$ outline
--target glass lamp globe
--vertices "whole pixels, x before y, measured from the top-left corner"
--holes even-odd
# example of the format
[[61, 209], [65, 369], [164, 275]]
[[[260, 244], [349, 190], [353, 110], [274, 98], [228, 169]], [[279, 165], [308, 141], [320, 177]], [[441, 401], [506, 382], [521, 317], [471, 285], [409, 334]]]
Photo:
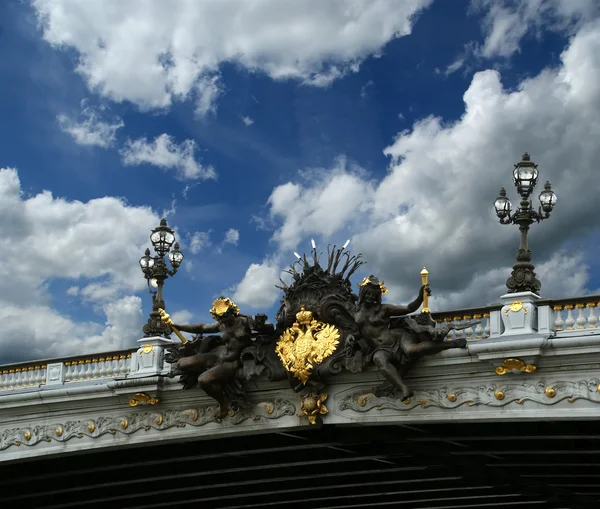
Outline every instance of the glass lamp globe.
[[174, 268], [178, 268], [180, 265], [184, 257], [183, 253], [179, 250], [179, 244], [175, 243], [173, 251], [169, 252], [169, 259], [171, 264]]
[[147, 247], [145, 254], [139, 261], [140, 266], [143, 272], [145, 272], [151, 269], [154, 265], [154, 260], [150, 255], [150, 251]]
[[174, 233], [167, 225], [166, 219], [164, 217], [160, 222], [160, 226], [153, 230], [150, 236], [151, 241], [157, 254], [161, 257], [168, 253], [175, 239]]
[[556, 194], [552, 191], [550, 182], [547, 181], [544, 187], [544, 191], [540, 192], [539, 198], [542, 210], [547, 213], [551, 212], [556, 204], [557, 198]]
[[507, 198], [505, 189], [501, 188], [499, 195], [499, 197], [495, 200], [494, 205], [495, 210], [497, 215], [499, 219], [505, 219], [510, 214], [511, 208], [511, 204], [509, 199]]
[[522, 158], [522, 161], [516, 164], [513, 173], [513, 180], [519, 194], [525, 199], [530, 196], [538, 180], [539, 172], [535, 163], [531, 161], [529, 154], [525, 153]]

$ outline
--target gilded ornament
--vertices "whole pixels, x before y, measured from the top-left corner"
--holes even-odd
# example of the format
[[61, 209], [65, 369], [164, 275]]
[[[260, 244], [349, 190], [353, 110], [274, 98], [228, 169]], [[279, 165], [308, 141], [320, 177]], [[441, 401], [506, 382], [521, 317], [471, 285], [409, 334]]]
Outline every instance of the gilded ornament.
[[127, 429], [129, 425], [129, 420], [126, 418], [122, 418], [120, 422], [120, 427], [125, 430], [126, 429]]
[[546, 397], [553, 398], [556, 396], [556, 391], [554, 388], [550, 387], [546, 387], [545, 390]]
[[535, 365], [531, 364], [527, 364], [521, 360], [513, 358], [509, 358], [504, 360], [502, 365], [495, 368], [495, 374], [500, 376], [504, 375], [508, 373], [523, 372], [528, 373], [534, 373], [537, 369]]
[[302, 306], [300, 311], [296, 315], [296, 322], [282, 334], [276, 346], [275, 351], [282, 362], [285, 369], [305, 384], [309, 381], [313, 367], [319, 364], [334, 352], [339, 343], [340, 334], [336, 327], [313, 319], [313, 313]]
[[[381, 290], [381, 294], [383, 295], [387, 293], [388, 291], [384, 284], [384, 281], [381, 281], [377, 284], [379, 284]], [[365, 277], [362, 281], [362, 282], [357, 285], [361, 287], [371, 283], [370, 279], [369, 277]]]
[[214, 319], [216, 320], [230, 310], [236, 317], [239, 313], [239, 308], [228, 298], [224, 298], [223, 297], [216, 299], [213, 303], [213, 307], [209, 310]]
[[[145, 346], [144, 344], [139, 353], [140, 355], [147, 354], [151, 353], [154, 349], [153, 345], [149, 344], [146, 344]], [[118, 356], [114, 357], [113, 356], [113, 360], [118, 360]]]
[[90, 421], [87, 426], [87, 428], [88, 432], [92, 433], [95, 431], [96, 427], [95, 423], [94, 421]]
[[527, 309], [529, 308], [524, 308], [524, 304], [520, 301], [516, 301], [512, 302], [504, 312], [508, 317], [509, 310], [510, 311], [516, 313], [524, 309], [524, 313], [527, 314], [529, 310]]
[[365, 407], [367, 403], [367, 402], [370, 398], [371, 400], [372, 394], [362, 394], [358, 396], [357, 400], [357, 404], [361, 407]]
[[24, 439], [28, 441], [31, 439], [31, 434], [30, 430], [26, 430], [23, 434]]
[[155, 423], [158, 425], [162, 425], [163, 421], [163, 416], [164, 415], [160, 414], [155, 418]]
[[61, 437], [63, 435], [63, 431], [64, 431], [62, 426], [60, 425], [55, 429], [55, 433], [57, 437]]
[[141, 404], [146, 404], [155, 405], [159, 403], [159, 399], [152, 397], [145, 393], [135, 393], [129, 401], [129, 406], [135, 407]]
[[448, 401], [451, 401], [449, 402], [453, 403], [457, 401], [457, 397], [456, 394], [452, 393], [449, 393], [447, 397]]
[[299, 417], [308, 416], [309, 423], [312, 425], [316, 424], [317, 420], [320, 415], [324, 415], [328, 413], [328, 408], [322, 403], [327, 399], [328, 395], [327, 393], [318, 393], [312, 392], [301, 397], [301, 411], [298, 415]]
[[[423, 291], [423, 305], [422, 312], [425, 313], [429, 313], [430, 311], [428, 307], [428, 299], [429, 295], [425, 289]], [[420, 274], [421, 275], [422, 283], [423, 287], [428, 285], [428, 277], [429, 273], [425, 267], [424, 266]]]
[[505, 396], [504, 392], [498, 390], [494, 392], [494, 394], [495, 398], [500, 401], [503, 400], [504, 400]]
[[178, 337], [183, 344], [186, 344], [188, 341], [174, 325], [170, 315], [165, 312], [163, 308], [158, 308], [158, 312], [163, 322], [170, 327], [170, 328]]

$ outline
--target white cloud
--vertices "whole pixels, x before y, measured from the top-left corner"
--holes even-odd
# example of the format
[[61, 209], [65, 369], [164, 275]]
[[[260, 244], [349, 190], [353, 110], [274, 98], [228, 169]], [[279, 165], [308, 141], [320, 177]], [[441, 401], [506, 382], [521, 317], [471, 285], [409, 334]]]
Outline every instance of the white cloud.
[[222, 91], [218, 81], [219, 66], [225, 62], [237, 64], [249, 70], [262, 72], [274, 79], [297, 79], [309, 85], [326, 86], [346, 73], [356, 71], [360, 62], [371, 55], [378, 55], [390, 40], [410, 34], [418, 12], [430, 5], [432, 0], [373, 0], [366, 2], [359, 0], [308, 0], [301, 2], [290, 0], [249, 1], [245, 0], [179, 2], [176, 9], [168, 2], [156, 0], [116, 2], [107, 10], [105, 0], [33, 0], [45, 41], [60, 49], [75, 49], [79, 55], [77, 69], [91, 90], [115, 101], [130, 101], [145, 109], [168, 107], [174, 101], [195, 97], [199, 115], [214, 111], [214, 101]]
[[71, 135], [75, 142], [80, 145], [91, 146], [96, 146], [107, 149], [115, 144], [117, 131], [125, 126], [122, 119], [118, 117], [108, 120], [106, 112], [107, 108], [102, 106], [97, 108], [91, 106], [87, 106], [87, 100], [82, 102], [82, 110], [80, 114], [81, 119], [79, 121], [70, 119], [69, 117], [63, 114], [57, 116], [58, 123], [62, 131]]
[[275, 188], [268, 201], [271, 216], [283, 221], [282, 227], [275, 232], [275, 238], [283, 250], [292, 250], [303, 236], [314, 233], [327, 237], [345, 227], [354, 218], [359, 221], [369, 212], [369, 200], [373, 192], [371, 183], [364, 180], [364, 172], [355, 166], [348, 163], [345, 158], [338, 158], [331, 169], [312, 170], [301, 175], [303, 185], [299, 183], [286, 183]]
[[178, 311], [171, 313], [170, 314], [172, 321], [177, 324], [186, 324], [191, 322], [193, 315], [188, 309], [183, 309]]
[[240, 237], [239, 231], [235, 229], [231, 228], [226, 232], [223, 243], [228, 244], [237, 245]]
[[521, 41], [530, 30], [540, 33], [541, 28], [573, 32], [577, 30], [583, 22], [592, 18], [600, 12], [600, 4], [595, 0], [472, 0], [471, 4], [474, 12], [485, 12], [482, 24], [485, 40], [478, 52], [484, 57], [508, 57], [519, 50]]
[[281, 270], [277, 259], [268, 259], [259, 264], [251, 264], [247, 270], [243, 279], [234, 287], [233, 299], [237, 304], [247, 306], [253, 308], [263, 308], [271, 306], [279, 297], [280, 291], [274, 286], [280, 284]]
[[188, 139], [178, 145], [171, 136], [162, 133], [151, 142], [144, 138], [133, 140], [128, 140], [121, 152], [123, 164], [128, 165], [151, 164], [164, 169], [173, 169], [177, 171], [178, 178], [185, 180], [190, 179], [216, 179], [216, 172], [211, 165], [205, 166], [196, 160], [195, 153], [197, 146], [194, 140]]
[[[131, 345], [141, 334], [141, 299], [130, 294], [145, 289], [145, 281], [139, 268], [138, 261], [148, 243], [148, 232], [158, 224], [159, 218], [147, 207], [130, 207], [120, 199], [108, 197], [82, 202], [53, 197], [47, 190], [31, 197], [24, 197], [17, 172], [13, 169], [0, 169], [0, 234], [4, 242], [4, 257], [14, 262], [0, 266], [0, 318], [4, 324], [0, 332], [0, 358], [7, 359], [42, 357], [92, 352]], [[79, 323], [53, 309], [48, 285], [51, 280], [70, 280], [77, 283], [66, 290], [69, 297], [92, 301], [106, 317], [106, 326], [95, 323]]]
[[210, 113], [212, 114], [216, 114], [216, 103], [218, 98], [223, 94], [224, 90], [220, 81], [219, 75], [214, 75], [212, 76], [204, 76], [198, 80], [195, 87], [196, 93], [196, 115], [199, 117], [204, 117]]
[[254, 124], [254, 120], [252, 119], [248, 116], [242, 116], [240, 117], [243, 123], [247, 126]]
[[[548, 178], [560, 199], [550, 220], [532, 226], [530, 245], [542, 284], [542, 295], [563, 297], [569, 292], [582, 293], [587, 272], [572, 265], [574, 254], [564, 255], [557, 252], [563, 243], [598, 232], [594, 209], [599, 188], [597, 184], [597, 162], [600, 158], [600, 116], [600, 88], [596, 85], [600, 80], [600, 21], [593, 21], [581, 28], [561, 56], [562, 65], [544, 70], [537, 76], [523, 81], [512, 92], [503, 89], [499, 72], [488, 70], [475, 74], [464, 95], [465, 111], [459, 120], [449, 124], [440, 118], [429, 117], [416, 122], [411, 129], [400, 133], [385, 152], [391, 159], [388, 175], [379, 182], [370, 181], [362, 174], [339, 162], [328, 172], [322, 172], [275, 187], [269, 200], [270, 219], [280, 222], [273, 238], [285, 259], [297, 244], [314, 236], [323, 238], [322, 244], [343, 234], [353, 233], [353, 250], [364, 254], [370, 273], [380, 274], [389, 286], [393, 298], [404, 301], [411, 298], [420, 284], [419, 270], [427, 265], [436, 297], [455, 307], [482, 304], [479, 299], [496, 300], [502, 294], [518, 244], [518, 228], [498, 225], [491, 206], [501, 186], [506, 186], [514, 202], [516, 192], [511, 190], [512, 166], [528, 150], [539, 165], [541, 186]], [[246, 278], [262, 268], [274, 278], [275, 272], [268, 263], [265, 267], [253, 265]], [[494, 289], [494, 294], [473, 290], [475, 284]]]
[[189, 249], [192, 254], [197, 254], [203, 249], [211, 245], [210, 231], [203, 232], [197, 231], [190, 236], [189, 241]]
[[444, 72], [444, 76], [448, 76], [459, 70], [463, 67], [465, 62], [464, 58], [457, 58], [456, 60], [447, 66]]

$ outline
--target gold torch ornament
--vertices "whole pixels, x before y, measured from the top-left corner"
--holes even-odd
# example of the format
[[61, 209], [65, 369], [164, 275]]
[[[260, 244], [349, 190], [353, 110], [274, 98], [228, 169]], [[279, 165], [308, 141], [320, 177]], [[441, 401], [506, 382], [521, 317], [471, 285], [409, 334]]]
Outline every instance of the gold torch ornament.
[[161, 317], [161, 319], [164, 323], [170, 327], [172, 331], [176, 334], [183, 344], [186, 344], [188, 341], [175, 326], [174, 326], [169, 314], [168, 314], [161, 308], [159, 308], [158, 311]]
[[[425, 313], [430, 313], [430, 311], [428, 305], [428, 297], [429, 297], [428, 293], [424, 287], [423, 292], [423, 305], [422, 312]], [[422, 270], [420, 273], [422, 281], [422, 285], [427, 288], [428, 282], [428, 277], [429, 273], [425, 267], [424, 266]]]

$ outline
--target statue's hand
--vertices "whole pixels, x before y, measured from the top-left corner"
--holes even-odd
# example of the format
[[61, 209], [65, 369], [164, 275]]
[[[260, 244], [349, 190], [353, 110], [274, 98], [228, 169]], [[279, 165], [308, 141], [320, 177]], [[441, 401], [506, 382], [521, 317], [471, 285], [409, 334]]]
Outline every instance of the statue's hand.
[[430, 289], [429, 285], [425, 285], [421, 287], [421, 295], [423, 295], [423, 292], [424, 290], [429, 297], [431, 294], [431, 287]]
[[169, 314], [165, 312], [162, 308], [158, 308], [160, 309], [158, 310], [162, 321], [167, 325], [174, 325], [171, 318]]
[[267, 318], [268, 318], [266, 314], [260, 313], [261, 314], [256, 314], [254, 318], [255, 323], [259, 326], [263, 326], [266, 322]]

